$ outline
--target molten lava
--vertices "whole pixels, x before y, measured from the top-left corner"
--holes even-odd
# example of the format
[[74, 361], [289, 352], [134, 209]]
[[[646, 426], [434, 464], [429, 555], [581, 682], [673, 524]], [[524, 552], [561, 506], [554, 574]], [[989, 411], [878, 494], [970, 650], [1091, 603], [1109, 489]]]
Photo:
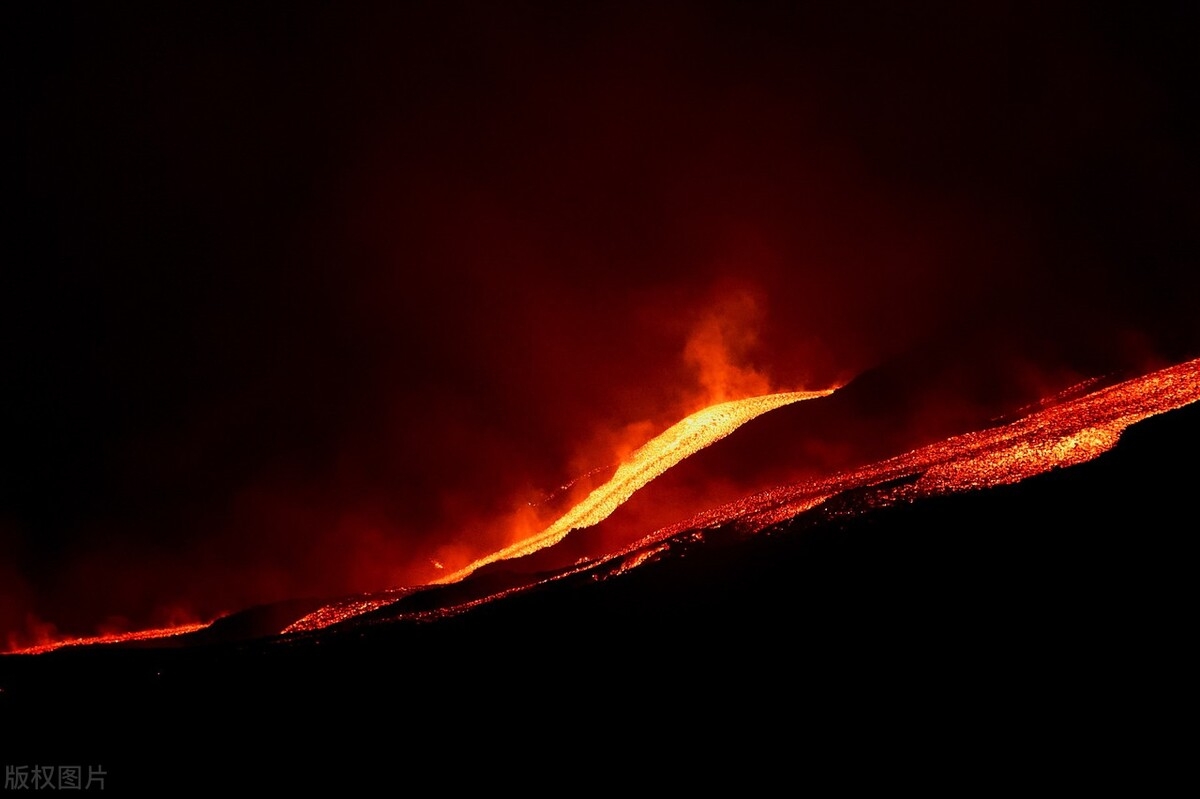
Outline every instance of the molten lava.
[[893, 458], [826, 478], [779, 487], [708, 511], [657, 532], [632, 547], [639, 548], [648, 540], [661, 540], [685, 530], [731, 524], [744, 531], [755, 532], [795, 517], [830, 497], [847, 491], [908, 480], [903, 488], [880, 494], [880, 501], [912, 500], [917, 498], [1014, 483], [1055, 468], [1062, 468], [1088, 461], [1114, 447], [1126, 427], [1154, 415], [1171, 411], [1200, 400], [1200, 360], [1195, 360], [1056, 404], [1041, 404], [1041, 409], [1009, 424], [957, 436]]
[[719, 403], [688, 416], [639, 448], [624, 460], [610, 479], [540, 532], [480, 559], [434, 582], [440, 584], [457, 582], [483, 566], [499, 561], [526, 555], [559, 542], [572, 530], [589, 527], [604, 520], [637, 491], [670, 468], [696, 452], [727, 436], [743, 424], [767, 412], [788, 404], [829, 395], [834, 389], [820, 391], [780, 393]]
[[[551, 546], [574, 530], [598, 523], [649, 482], [691, 454], [724, 437], [758, 415], [793, 402], [828, 395], [829, 391], [770, 395], [715, 405], [684, 419], [638, 449], [620, 465], [610, 480], [537, 534], [479, 560], [434, 585], [365, 594], [332, 602], [287, 624], [280, 632], [301, 635], [367, 615], [378, 620], [426, 622], [461, 613], [548, 582], [579, 575], [590, 582], [617, 579], [634, 570], [663, 559], [684, 557], [689, 548], [710, 537], [761, 533], [815, 509], [833, 497], [852, 497], [829, 512], [854, 514], [885, 505], [1014, 483], [1045, 472], [1086, 462], [1113, 448], [1126, 428], [1144, 419], [1200, 401], [1200, 359], [1097, 390], [1089, 381], [1027, 409], [1027, 415], [990, 428], [957, 436], [870, 465], [775, 488], [709, 510], [649, 534], [634, 543], [600, 557], [548, 573], [507, 576], [507, 583], [465, 578], [482, 566]], [[59, 642], [23, 649], [27, 653], [43, 652], [63, 646], [141, 641], [181, 635], [208, 626], [196, 625]]]
[[161, 639], [184, 635], [209, 627], [212, 622], [202, 622], [179, 625], [170, 627], [78, 638], [71, 638], [51, 641], [13, 650], [13, 654], [39, 654], [56, 650], [65, 647], [116, 644]]
[[[634, 543], [589, 562], [582, 562], [552, 574], [531, 576], [527, 582], [496, 591], [486, 591], [428, 610], [392, 612], [389, 618], [425, 621], [461, 613], [549, 582], [584, 574], [597, 581], [612, 579], [663, 558], [684, 556], [688, 548], [712, 535], [754, 534], [818, 508], [828, 499], [855, 490], [865, 491], [841, 513], [854, 513], [897, 502], [912, 502], [921, 498], [1014, 483], [1056, 468], [1063, 468], [1089, 461], [1115, 446], [1123, 430], [1140, 420], [1200, 401], [1200, 359], [1080, 396], [1072, 389], [1036, 405], [1030, 414], [1010, 423], [954, 437], [887, 460], [827, 477], [782, 486], [712, 509], [652, 533]], [[314, 617], [295, 628], [318, 629]], [[482, 562], [499, 560], [500, 553]]]

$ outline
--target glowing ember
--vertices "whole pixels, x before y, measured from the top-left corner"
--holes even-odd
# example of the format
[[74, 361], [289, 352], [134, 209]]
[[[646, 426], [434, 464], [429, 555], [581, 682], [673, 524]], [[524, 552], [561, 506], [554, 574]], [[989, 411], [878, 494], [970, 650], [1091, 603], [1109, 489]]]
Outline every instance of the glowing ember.
[[204, 629], [210, 626], [211, 622], [203, 622], [170, 627], [80, 638], [67, 639], [39, 644], [25, 648], [12, 650], [12, 654], [40, 654], [66, 647], [116, 644], [167, 638], [182, 635]]
[[399, 589], [378, 595], [356, 597], [328, 604], [292, 623], [282, 630], [280, 634], [286, 634], [316, 630], [388, 605], [409, 594], [412, 590]]
[[667, 550], [667, 545], [663, 544], [658, 546], [635, 553], [625, 560], [622, 563], [614, 572], [614, 574], [621, 574], [634, 569], [642, 565]]
[[499, 561], [526, 555], [562, 540], [571, 530], [589, 527], [605, 519], [638, 490], [685, 458], [725, 437], [747, 422], [767, 412], [791, 403], [830, 395], [833, 389], [823, 391], [782, 393], [720, 403], [688, 416], [632, 453], [619, 467], [609, 480], [539, 533], [482, 558], [434, 583], [441, 584], [457, 582], [482, 566]]

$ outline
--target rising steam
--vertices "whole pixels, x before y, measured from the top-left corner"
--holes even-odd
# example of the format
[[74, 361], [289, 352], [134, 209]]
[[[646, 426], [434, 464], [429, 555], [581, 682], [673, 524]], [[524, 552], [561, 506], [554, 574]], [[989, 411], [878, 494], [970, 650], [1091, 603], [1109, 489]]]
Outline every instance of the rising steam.
[[762, 310], [754, 294], [744, 289], [732, 292], [720, 298], [705, 311], [690, 333], [683, 354], [686, 363], [695, 370], [701, 394], [696, 405], [706, 406], [730, 400], [764, 395], [773, 391], [766, 375], [756, 368], [747, 364], [747, 360], [758, 340], [758, 333]]

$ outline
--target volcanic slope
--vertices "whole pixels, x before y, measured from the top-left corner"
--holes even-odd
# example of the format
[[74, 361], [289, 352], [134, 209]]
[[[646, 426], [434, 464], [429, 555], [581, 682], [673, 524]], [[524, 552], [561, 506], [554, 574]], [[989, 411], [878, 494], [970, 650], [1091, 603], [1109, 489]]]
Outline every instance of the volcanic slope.
[[[304, 776], [347, 762], [364, 745], [363, 718], [389, 718], [405, 737], [405, 755], [431, 754], [452, 741], [460, 754], [560, 749], [603, 715], [653, 720], [626, 726], [629, 745], [671, 739], [735, 745], [748, 734], [751, 708], [827, 734], [852, 719], [1045, 719], [1056, 736], [1066, 729], [1096, 737], [1155, 729], [1148, 711], [1176, 706], [1197, 666], [1187, 641], [1193, 613], [1195, 451], [1200, 444], [1197, 361], [1042, 408], [1011, 423], [947, 439], [828, 479], [789, 484], [713, 510], [603, 558], [551, 573], [515, 575], [506, 590], [482, 585], [498, 576], [477, 574], [459, 584], [418, 591], [322, 630], [239, 642], [201, 641], [172, 648], [72, 647], [41, 655], [0, 657], [0, 697], [6, 757], [12, 762], [100, 761], [129, 783], [217, 773], [210, 750], [189, 745], [209, 722], [223, 730], [222, 751], [253, 751], [261, 763], [263, 740], [317, 754]], [[554, 719], [545, 729], [512, 738], [510, 724], [519, 719]]]

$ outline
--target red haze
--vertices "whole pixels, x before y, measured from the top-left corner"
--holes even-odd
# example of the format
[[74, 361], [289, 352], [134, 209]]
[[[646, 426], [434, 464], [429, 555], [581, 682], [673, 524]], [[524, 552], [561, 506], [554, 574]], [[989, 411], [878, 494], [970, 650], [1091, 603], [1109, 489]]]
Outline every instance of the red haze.
[[[747, 8], [735, 3], [608, 4], [579, 8], [440, 2], [290, 10], [33, 8], [12, 22], [19, 70], [12, 107], [19, 214], [0, 293], [6, 447], [0, 462], [0, 626], [24, 634], [27, 616], [87, 634], [113, 616], [148, 625], [173, 606], [202, 617], [272, 598], [374, 589], [434, 573], [433, 561], [503, 542], [503, 519], [675, 422], [707, 396], [835, 385], [899, 356], [906, 357], [902, 390], [860, 396], [802, 449], [811, 462], [853, 462], [1101, 370], [1181, 360], [1200, 346], [1192, 300], [1197, 294], [1194, 20], [1185, 9], [1118, 15], [1068, 4], [994, 10], [952, 6]], [[738, 488], [756, 474], [752, 452], [692, 493]]]

